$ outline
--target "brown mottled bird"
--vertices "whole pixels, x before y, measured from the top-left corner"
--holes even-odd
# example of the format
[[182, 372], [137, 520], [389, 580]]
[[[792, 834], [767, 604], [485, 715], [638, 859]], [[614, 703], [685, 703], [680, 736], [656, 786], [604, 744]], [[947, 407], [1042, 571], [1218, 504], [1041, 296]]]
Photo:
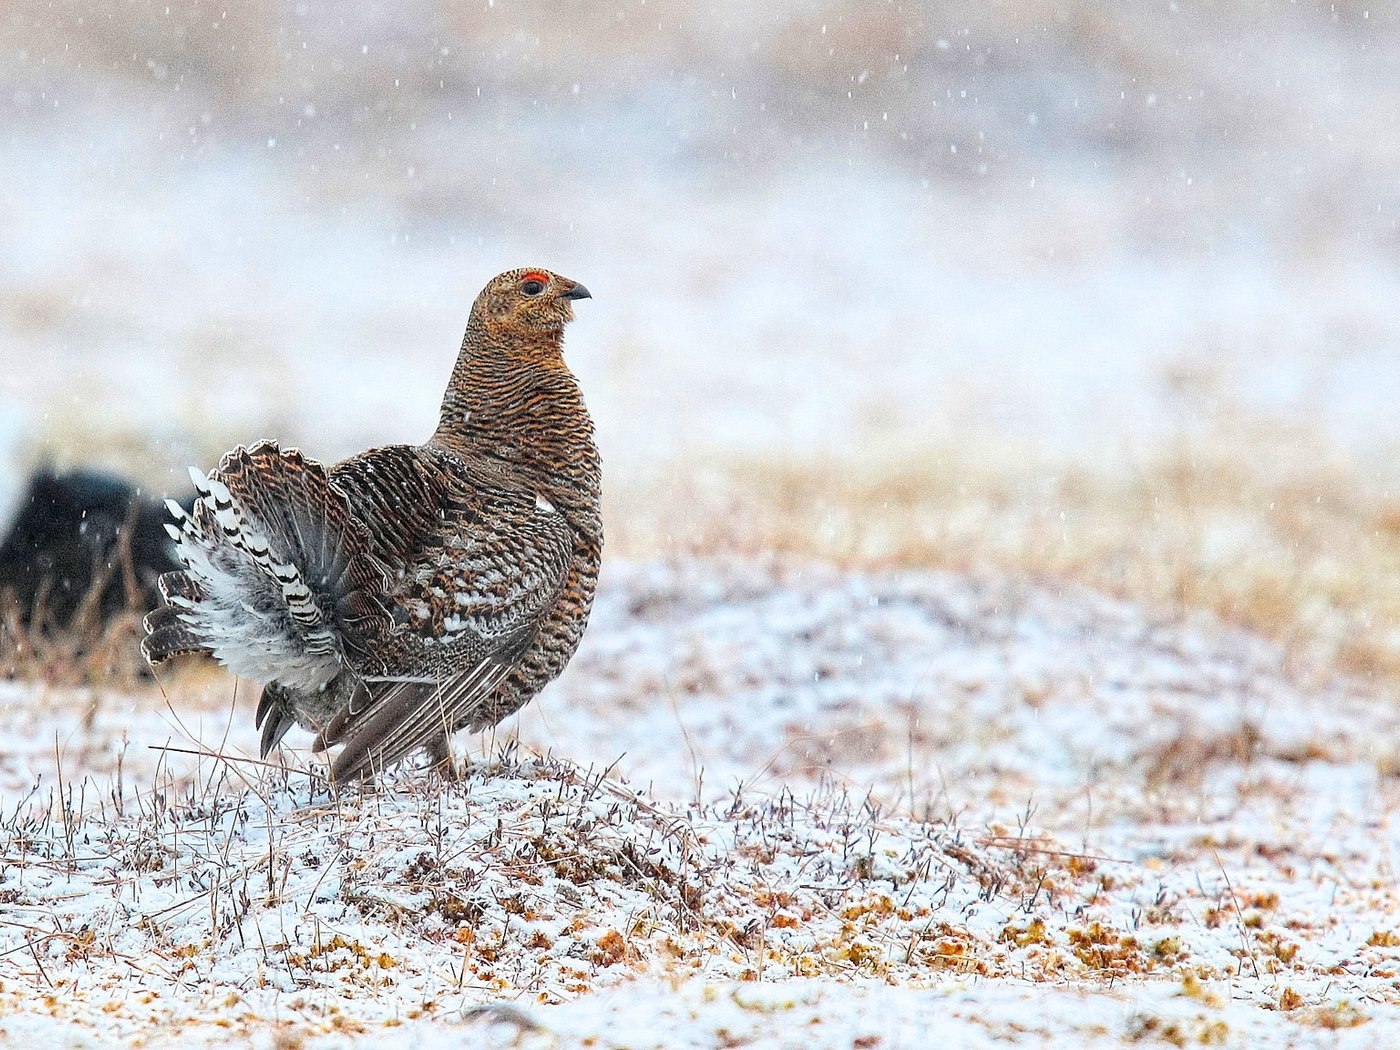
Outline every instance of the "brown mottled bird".
[[377, 447], [329, 467], [268, 441], [233, 449], [206, 478], [192, 471], [201, 495], [190, 514], [170, 505], [178, 524], [169, 526], [185, 568], [160, 578], [165, 605], [147, 617], [143, 652], [153, 666], [180, 653], [209, 653], [237, 674], [264, 683], [257, 713], [265, 756], [295, 723], [316, 733], [316, 749], [344, 745], [332, 764], [333, 781], [370, 776], [422, 748], [443, 760], [451, 732], [493, 725], [525, 704], [562, 671], [578, 645], [591, 608], [601, 556], [600, 461], [580, 389], [562, 357], [562, 336], [576, 300], [590, 297], [585, 286], [543, 269], [520, 269], [495, 277], [478, 296], [443, 400], [438, 428], [425, 444]]

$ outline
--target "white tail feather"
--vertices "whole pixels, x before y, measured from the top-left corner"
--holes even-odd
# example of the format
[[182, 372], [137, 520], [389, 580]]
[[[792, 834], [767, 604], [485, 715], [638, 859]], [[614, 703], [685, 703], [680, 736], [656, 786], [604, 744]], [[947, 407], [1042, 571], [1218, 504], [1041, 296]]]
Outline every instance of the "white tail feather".
[[204, 593], [201, 601], [185, 603], [181, 618], [220, 661], [236, 674], [266, 683], [275, 681], [292, 688], [316, 690], [324, 686], [342, 669], [338, 641], [296, 564], [274, 555], [273, 546], [263, 527], [238, 506], [227, 486], [192, 469], [191, 476], [201, 493], [192, 514], [174, 513], [178, 526], [167, 526], [176, 540], [179, 556]]

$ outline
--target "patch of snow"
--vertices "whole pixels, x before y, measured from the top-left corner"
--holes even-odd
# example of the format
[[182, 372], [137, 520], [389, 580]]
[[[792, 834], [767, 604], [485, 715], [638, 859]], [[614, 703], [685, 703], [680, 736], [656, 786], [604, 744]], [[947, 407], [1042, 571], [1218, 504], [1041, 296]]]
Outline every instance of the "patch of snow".
[[1385, 1046], [1399, 1028], [1400, 896], [1393, 883], [1395, 787], [1383, 771], [1396, 717], [1388, 701], [1342, 682], [1319, 692], [1291, 683], [1276, 648], [1208, 621], [1162, 622], [1092, 592], [931, 573], [851, 573], [798, 561], [610, 564], [594, 625], [574, 666], [521, 717], [521, 746], [502, 733], [456, 784], [410, 768], [376, 792], [332, 798], [312, 770], [257, 763], [248, 692], [230, 709], [227, 679], [188, 675], [165, 682], [172, 700], [8, 685], [1, 694], [6, 750], [0, 758], [0, 1028], [9, 1038], [135, 1039], [196, 1045], [251, 1038], [269, 1045], [283, 1025], [328, 1048], [371, 1035], [376, 1045], [608, 1045], [700, 1047], [735, 1038], [762, 1046], [907, 1046], [932, 1024], [962, 1045], [1111, 1046], [1136, 1037], [1232, 1045]]

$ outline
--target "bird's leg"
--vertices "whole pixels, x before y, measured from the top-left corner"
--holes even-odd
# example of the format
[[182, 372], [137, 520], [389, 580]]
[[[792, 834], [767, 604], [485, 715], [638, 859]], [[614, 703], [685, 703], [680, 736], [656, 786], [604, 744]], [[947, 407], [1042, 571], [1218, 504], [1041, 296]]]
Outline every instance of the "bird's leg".
[[434, 739], [426, 748], [431, 762], [431, 768], [446, 780], [456, 782], [462, 780], [463, 774], [457, 762], [451, 746], [451, 739], [449, 735], [444, 734]]

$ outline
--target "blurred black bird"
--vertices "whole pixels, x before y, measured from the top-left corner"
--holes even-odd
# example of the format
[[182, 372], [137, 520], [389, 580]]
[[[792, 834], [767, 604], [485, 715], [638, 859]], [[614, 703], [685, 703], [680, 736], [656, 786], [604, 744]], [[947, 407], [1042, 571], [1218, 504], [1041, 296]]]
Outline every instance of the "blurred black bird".
[[62, 631], [71, 626], [75, 614], [96, 587], [94, 611], [102, 623], [129, 609], [147, 611], [159, 605], [158, 576], [181, 567], [163, 525], [166, 513], [163, 503], [117, 475], [90, 469], [77, 469], [60, 474], [44, 467], [32, 475], [0, 547], [0, 594], [8, 590], [17, 602], [20, 619], [26, 630]]

